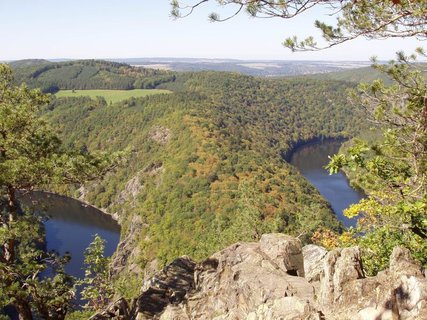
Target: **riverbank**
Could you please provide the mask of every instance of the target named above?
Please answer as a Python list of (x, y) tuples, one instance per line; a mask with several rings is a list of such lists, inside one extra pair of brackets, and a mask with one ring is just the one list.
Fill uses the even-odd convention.
[(84, 273), (83, 269), (84, 251), (93, 240), (94, 235), (97, 234), (106, 240), (105, 252), (105, 256), (111, 256), (115, 252), (120, 239), (120, 234), (121, 228), (118, 222), (109, 215), (93, 206), (88, 205), (76, 199), (50, 192), (37, 191), (25, 195), (24, 204), (29, 204), (36, 210), (40, 210), (45, 214), (47, 218), (44, 222), (46, 243), (47, 250), (54, 250), (61, 254), (70, 253), (72, 257), (71, 261), (66, 267), (66, 271), (70, 274), (76, 277), (83, 277)]
[(323, 136), (322, 135), (306, 140), (298, 140), (297, 142), (293, 143), (289, 151), (285, 152), (281, 154), (282, 159), (289, 163), (291, 162), (292, 156), (299, 148), (310, 145), (320, 143), (331, 141), (335, 141), (343, 143), (344, 142), (349, 140), (349, 138), (348, 137), (340, 136), (335, 137)]
[(81, 197), (76, 198), (70, 195), (66, 195), (60, 194), (56, 192), (40, 190), (35, 190), (30, 193), (42, 193), (47, 194), (66, 199), (72, 199), (79, 202), (85, 207), (89, 207), (93, 209), (101, 212), (115, 221), (119, 226), (121, 225), (117, 214), (114, 214), (107, 212), (105, 208), (100, 208), (96, 206), (95, 206), (88, 202), (84, 200), (84, 198), (80, 196)]

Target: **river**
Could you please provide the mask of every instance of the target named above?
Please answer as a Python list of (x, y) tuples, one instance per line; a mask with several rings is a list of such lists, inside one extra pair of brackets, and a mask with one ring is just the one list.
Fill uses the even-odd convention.
[(66, 272), (81, 279), (84, 275), (83, 265), (84, 257), (84, 251), (93, 240), (94, 235), (97, 234), (106, 240), (105, 251), (105, 256), (111, 256), (115, 251), (120, 238), (120, 226), (108, 215), (93, 207), (71, 198), (60, 196), (54, 194), (39, 192), (35, 192), (26, 195), (21, 199), (24, 204), (28, 204), (31, 202), (38, 208), (43, 207), (48, 219), (44, 224), (46, 235), (46, 245), (48, 250), (54, 250), (58, 252), (62, 255), (68, 251), (71, 255), (71, 261), (65, 266)]
[(328, 171), (324, 168), (329, 161), (328, 157), (337, 153), (343, 141), (327, 139), (320, 142), (309, 143), (297, 148), (293, 153), (290, 159), (290, 163), (299, 169), (306, 179), (310, 181), (329, 202), (338, 219), (343, 222), (346, 227), (355, 226), (356, 222), (355, 219), (349, 219), (343, 215), (343, 210), (351, 204), (356, 203), (365, 196), (363, 192), (356, 190), (351, 187), (347, 178), (342, 172), (334, 175), (329, 175)]

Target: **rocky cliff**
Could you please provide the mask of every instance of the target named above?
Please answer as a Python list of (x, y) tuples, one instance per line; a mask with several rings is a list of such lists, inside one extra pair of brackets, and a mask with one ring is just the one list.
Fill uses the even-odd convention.
[(412, 259), (408, 250), (396, 246), (391, 257), (390, 267), (374, 277), (365, 277), (361, 260), (361, 253), (358, 247), (339, 249), (328, 252), (323, 248), (312, 245), (302, 247), (298, 239), (281, 234), (265, 234), (258, 243), (237, 243), (215, 254), (201, 263), (196, 263), (186, 256), (177, 259), (142, 285), (140, 296), (130, 305), (122, 299), (115, 302), (107, 310), (92, 317), (93, 320), (110, 319), (150, 319), (173, 320), (206, 319), (224, 320), (239, 319), (257, 320), (296, 319), (318, 320), (322, 319), (341, 320), (349, 319), (374, 320), (427, 319), (427, 282), (424, 271)]

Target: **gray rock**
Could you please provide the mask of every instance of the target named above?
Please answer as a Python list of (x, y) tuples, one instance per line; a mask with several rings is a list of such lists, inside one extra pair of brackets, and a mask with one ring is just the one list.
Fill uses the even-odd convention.
[(155, 125), (157, 126), (153, 126), (149, 133), (149, 137), (156, 142), (162, 145), (166, 144), (171, 138), (171, 130), (168, 128), (161, 126)]
[(414, 261), (411, 255), (409, 249), (398, 246), (394, 248), (392, 253), (390, 257), (390, 271), (395, 274), (402, 275), (407, 275), (422, 276), (422, 267)]
[(282, 298), (276, 299), (260, 305), (256, 310), (248, 314), (246, 318), (248, 320), (261, 320), (276, 319), (289, 320), (308, 319), (311, 315), (311, 319), (315, 319), (314, 317), (317, 313), (308, 302), (305, 302), (295, 297), (284, 297)]
[(289, 274), (297, 276), (304, 277), (304, 262), (301, 243), (299, 239), (283, 234), (263, 234), (259, 242), (261, 251), (264, 253), (284, 271)]
[(169, 304), (177, 305), (186, 298), (187, 293), (194, 289), (194, 274), (196, 263), (187, 257), (182, 257), (175, 260), (170, 264), (164, 268), (161, 272), (156, 274), (145, 286), (147, 287), (137, 299), (137, 312), (141, 314), (149, 318), (162, 313)]
[(118, 244), (117, 249), (115, 253), (112, 258), (112, 261), (110, 269), (111, 275), (114, 277), (125, 271), (130, 272), (137, 274), (142, 274), (141, 268), (137, 265), (133, 263), (141, 252), (136, 244), (138, 240), (138, 237), (142, 229), (146, 227), (142, 222), (142, 220), (139, 216), (135, 215), (132, 220), (129, 230), (126, 237)]
[(396, 306), (398, 311), (401, 318), (411, 318), (416, 319), (417, 317), (420, 319), (427, 319), (427, 280), (420, 277), (401, 275), (399, 281), (400, 279), (400, 284), (394, 289), (394, 293), (396, 298)]
[(191, 320), (188, 316), (185, 310), (183, 310), (182, 306), (170, 305), (168, 305), (164, 312), (161, 315), (159, 319), (162, 320)]
[[(259, 319), (302, 319), (310, 314), (313, 310), (309, 303), (314, 301), (314, 289), (304, 278), (290, 275), (287, 270), (302, 270), (302, 265), (298, 253), (302, 259), (301, 246), (299, 240), (281, 235), (267, 235), (258, 243), (240, 243), (233, 245), (222, 251), (215, 254), (198, 266), (195, 273), (195, 289), (180, 309), (168, 309), (167, 319), (185, 318), (182, 314), (182, 310), (186, 311), (186, 316), (191, 319), (245, 319), (250, 316)], [(290, 252), (290, 257), (285, 257), (286, 252)], [(290, 315), (285, 318), (286, 314)]]
[(324, 305), (330, 304), (334, 304), (338, 302), (342, 302), (343, 298), (342, 294), (345, 286), (354, 280), (364, 278), (360, 255), (360, 249), (356, 247), (352, 248), (336, 249), (328, 253), (324, 259), (323, 265), (323, 270), (321, 275), (320, 294), (320, 303)]
[(111, 319), (118, 320), (130, 320), (131, 318), (132, 311), (129, 306), (126, 300), (122, 298), (115, 301), (108, 306), (103, 312), (97, 313), (91, 317), (90, 316), (90, 320), (107, 320)]
[(198, 265), (187, 257), (179, 258), (146, 282), (141, 294), (132, 308), (114, 305), (93, 319), (139, 320), (148, 319), (175, 320), (193, 320), (200, 319), (229, 320), (243, 319), (254, 320), (420, 320), (427, 319), (427, 281), (418, 264), (414, 262), (406, 249), (396, 248), (393, 252), (389, 269), (383, 271), (374, 277), (365, 277), (363, 272), (359, 247), (338, 249), (328, 252), (322, 259), (324, 252), (320, 247), (306, 246), (303, 251), (306, 258), (307, 276), (315, 278), (319, 268), (318, 263), (322, 265), (319, 294), (315, 295), (313, 284), (308, 282), (306, 278), (296, 276), (304, 266), (300, 261), (301, 245), (297, 239), (281, 235), (264, 235), (259, 243), (237, 243), (215, 254)]
[(358, 320), (396, 320), (399, 318), (394, 317), (392, 310), (388, 310), (383, 308), (378, 309), (373, 307), (368, 307), (363, 309), (358, 312)]
[(130, 202), (132, 207), (134, 207), (136, 203), (136, 199), (138, 195), (143, 188), (144, 186), (140, 178), (140, 173), (137, 173), (136, 175), (127, 182), (124, 189), (118, 196), (116, 201), (118, 204), (122, 204), (128, 201)]
[(311, 244), (303, 247), (302, 250), (304, 262), (304, 268), (305, 278), (310, 282), (316, 281), (320, 281), (320, 275), (323, 269), (323, 260), (327, 254), (327, 250), (320, 246)]
[(359, 249), (355, 248), (338, 249), (327, 254), (321, 280), (321, 291), (320, 300), (327, 319), (393, 320), (402, 319), (427, 319), (427, 282), (421, 271), (421, 267), (414, 262), (408, 250), (396, 247), (393, 252), (390, 262), (390, 269), (380, 272), (377, 276), (365, 278), (361, 266)]

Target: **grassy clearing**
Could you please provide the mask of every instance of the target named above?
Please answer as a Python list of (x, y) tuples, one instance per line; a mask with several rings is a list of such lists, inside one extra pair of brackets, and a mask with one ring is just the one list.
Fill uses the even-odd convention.
[(133, 97), (144, 97), (150, 95), (166, 93), (172, 93), (168, 90), (156, 89), (135, 89), (133, 90), (73, 90), (61, 90), (55, 94), (57, 98), (66, 97), (72, 97), (87, 96), (91, 98), (95, 98), (99, 96), (104, 97), (107, 102), (113, 103)]

